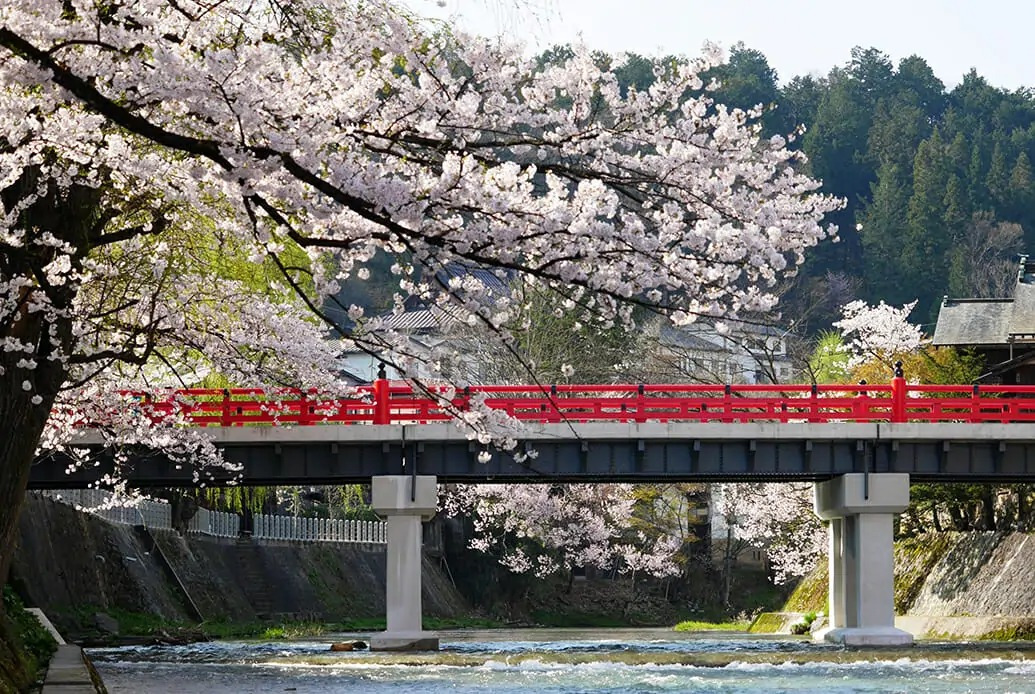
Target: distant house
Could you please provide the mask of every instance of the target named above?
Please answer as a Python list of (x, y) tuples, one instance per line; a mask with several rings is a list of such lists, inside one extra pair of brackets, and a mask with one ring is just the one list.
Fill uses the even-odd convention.
[(1007, 384), (1035, 384), (1035, 261), (1030, 261), (1027, 256), (1022, 256), (1019, 263), (1017, 278), (1012, 296), (1005, 298), (943, 298), (932, 341), (932, 345), (971, 349), (985, 358), (986, 369), (980, 380), (987, 382)]
[[(411, 344), (414, 352), (427, 353), (452, 338), (451, 333), (459, 321), (459, 311), (455, 312), (445, 307), (426, 302), (419, 297), (411, 295), (403, 302), (402, 311), (388, 313), (382, 316), (386, 328), (405, 336)], [(492, 271), (453, 265), (438, 273), (437, 280), (444, 285), (456, 279), (461, 282), (476, 282), (490, 292), (506, 293), (506, 284)], [(370, 383), (375, 379), (381, 361), (379, 357), (355, 348), (347, 348), (341, 354), (345, 370)], [(387, 374), (390, 380), (401, 377), (389, 367)], [(463, 286), (455, 291), (462, 295)]]
[(709, 382), (751, 384), (789, 382), (794, 376), (794, 367), (787, 350), (787, 332), (771, 326), (739, 322), (729, 322), (729, 333), (720, 333), (711, 322), (700, 321), (684, 327), (677, 327), (666, 323), (660, 327), (658, 338), (662, 360), (670, 361), (667, 370), (673, 374), (668, 378)]

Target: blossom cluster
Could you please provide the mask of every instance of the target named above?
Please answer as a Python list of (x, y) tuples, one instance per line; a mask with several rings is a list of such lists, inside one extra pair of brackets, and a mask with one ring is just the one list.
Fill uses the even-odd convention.
[(893, 357), (915, 351), (920, 345), (922, 334), (919, 326), (909, 323), (907, 319), (917, 302), (913, 302), (898, 308), (886, 304), (882, 301), (876, 306), (870, 306), (860, 299), (844, 305), (841, 310), (843, 318), (832, 325), (839, 329), (850, 353), (848, 363), (849, 369), (874, 358), (890, 363)]
[(557, 572), (590, 567), (663, 577), (679, 573), (676, 554), (683, 544), (678, 538), (662, 533), (652, 540), (642, 533), (630, 533), (634, 502), (631, 486), (624, 484), (526, 485), (458, 485), (442, 491), (440, 505), (448, 515), (469, 517), (473, 524), (472, 549), (496, 555), (503, 566), (516, 573), (530, 573), (542, 577)]
[[(502, 280), (519, 276), (609, 324), (632, 321), (632, 306), (647, 304), (678, 322), (772, 309), (774, 281), (800, 263), (806, 250), (831, 233), (821, 219), (841, 202), (816, 192), (819, 184), (800, 172), (803, 157), (782, 138), (760, 139), (757, 116), (713, 103), (701, 76), (721, 58), (714, 50), (697, 59), (659, 64), (650, 89), (622, 91), (616, 75), (579, 46), (565, 59), (542, 65), (514, 46), (444, 31), (436, 32), (388, 0), (299, 0), (291, 3), (253, 2), (43, 0), (0, 5), (0, 255), (0, 375), (24, 390), (26, 405), (74, 413), (52, 419), (48, 445), (65, 439), (97, 393), (131, 384), (170, 385), (215, 373), (238, 385), (280, 384), (337, 389), (335, 355), (323, 329), (335, 330), (352, 347), (387, 357), (408, 378), (432, 372), (448, 354), (414, 345), (380, 319), (348, 306), (349, 326), (337, 325), (324, 310), (345, 280), (369, 278), (374, 256), (388, 254), (397, 284), (396, 311), (413, 295), (506, 343), (515, 305), (475, 282), (444, 278), (440, 271), (456, 264), (489, 268)], [(222, 253), (277, 268), (284, 291), (255, 291), (220, 266)], [(507, 446), (513, 435), (496, 436), (500, 418), (476, 405), (465, 422), (480, 439)], [(214, 249), (194, 254), (192, 243), (201, 235), (218, 240)]]
[(783, 583), (806, 574), (814, 568), (818, 559), (826, 552), (827, 536), (823, 523), (813, 511), (813, 483), (739, 483), (713, 486), (714, 513), (719, 523), (731, 528), (734, 539), (765, 550), (776, 581)]

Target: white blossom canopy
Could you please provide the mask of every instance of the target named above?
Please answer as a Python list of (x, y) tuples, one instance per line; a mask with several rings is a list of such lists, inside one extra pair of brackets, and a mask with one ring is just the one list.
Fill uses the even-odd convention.
[[(631, 306), (643, 305), (680, 321), (772, 309), (774, 279), (801, 263), (804, 251), (832, 232), (820, 222), (840, 201), (816, 193), (818, 183), (801, 173), (802, 157), (780, 137), (760, 141), (755, 116), (713, 104), (700, 76), (719, 56), (659, 64), (651, 89), (622, 91), (615, 76), (582, 48), (569, 58), (541, 64), (514, 47), (429, 27), (386, 0), (120, 0), (41, 0), (0, 6), (0, 330), (5, 376), (49, 409), (60, 388), (43, 384), (38, 365), (59, 363), (63, 396), (71, 403), (80, 384), (107, 374), (122, 385), (148, 376), (153, 383), (201, 359), (236, 383), (286, 382), (331, 387), (335, 357), (312, 315), (318, 315), (344, 279), (370, 276), (366, 265), (378, 251), (392, 255), (400, 289), (439, 303), (504, 340), (513, 309), (506, 298), (457, 279), (436, 283), (436, 271), (456, 263), (524, 277), (556, 291), (560, 305), (589, 307), (603, 321), (629, 320)], [(185, 261), (176, 248), (200, 223), (231, 252), (278, 268), (282, 289), (258, 296), (203, 260)], [(400, 337), (353, 305), (351, 327), (337, 329), (359, 349), (380, 353), (404, 346)], [(89, 216), (75, 221), (41, 213), (75, 197)], [(435, 355), (412, 354), (398, 364), (411, 372)], [(31, 314), (44, 332), (27, 334), (23, 324)], [(306, 263), (289, 260), (290, 250), (304, 250)]]

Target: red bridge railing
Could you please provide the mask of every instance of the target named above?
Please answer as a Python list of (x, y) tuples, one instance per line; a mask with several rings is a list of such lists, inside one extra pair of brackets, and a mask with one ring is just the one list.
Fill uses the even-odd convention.
[(155, 418), (178, 414), (197, 426), (426, 423), (449, 420), (478, 401), (520, 420), (544, 422), (644, 422), (648, 421), (741, 422), (1012, 422), (1035, 422), (1035, 386), (909, 385), (900, 377), (885, 385), (705, 385), (701, 384), (561, 385), (543, 387), (530, 385), (474, 386), (453, 392), (441, 387), (418, 391), (380, 379), (371, 386), (358, 388), (354, 397), (333, 399), (319, 393), (294, 390), (265, 391), (258, 389), (189, 389), (156, 393), (126, 392), (126, 398)]

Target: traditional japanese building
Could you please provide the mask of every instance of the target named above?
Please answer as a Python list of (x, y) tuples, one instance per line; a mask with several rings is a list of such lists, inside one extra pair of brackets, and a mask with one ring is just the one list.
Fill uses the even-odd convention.
[(990, 383), (1015, 384), (1035, 384), (1035, 261), (1022, 255), (1012, 296), (1005, 298), (943, 298), (932, 342), (936, 346), (949, 346), (962, 349), (971, 349), (985, 358), (985, 370), (979, 380)]

